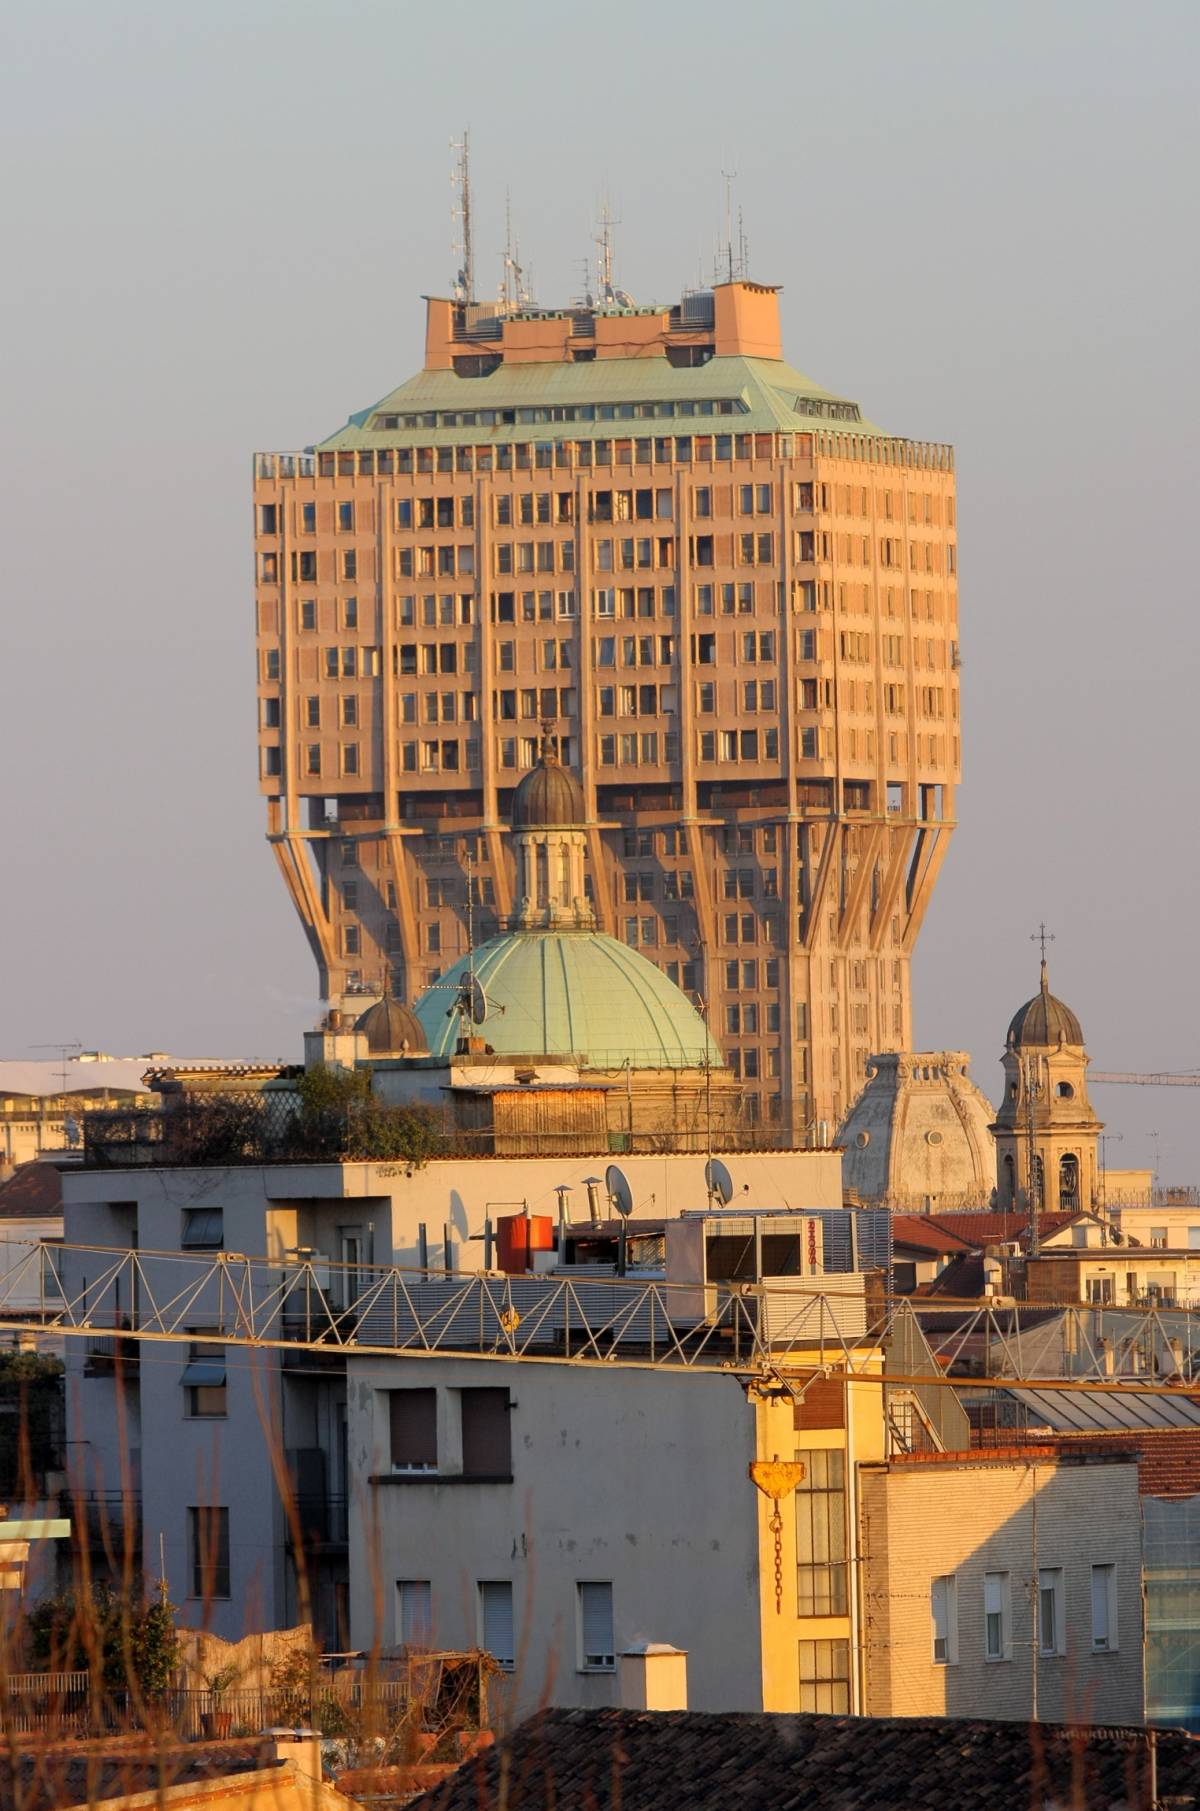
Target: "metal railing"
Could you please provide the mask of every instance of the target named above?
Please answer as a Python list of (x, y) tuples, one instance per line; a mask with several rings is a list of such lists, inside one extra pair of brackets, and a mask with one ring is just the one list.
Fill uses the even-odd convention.
[(309, 1555), (325, 1550), (343, 1548), (348, 1544), (349, 1534), (348, 1500), (346, 1496), (319, 1492), (303, 1492), (291, 1494), (288, 1533), (288, 1543), (294, 1546), (297, 1532), (300, 1542)]
[[(174, 1688), (153, 1702), (154, 1723), (188, 1741), (214, 1736), (253, 1735), (271, 1727), (304, 1725), (334, 1739), (357, 1727), (382, 1729), (393, 1726), (412, 1711), (423, 1729), (487, 1726), (489, 1662), (485, 1655), (414, 1652), (372, 1670), (354, 1667), (326, 1673), (318, 1664), (309, 1678), (288, 1684), (223, 1690)], [(101, 1687), (87, 1670), (10, 1674), (0, 1690), (0, 1736), (47, 1734), (64, 1737), (127, 1732), (139, 1727), (145, 1706), (129, 1691)]]
[(765, 1121), (746, 1111), (740, 1099), (714, 1101), (710, 1125), (706, 1101), (698, 1097), (687, 1122), (664, 1126), (638, 1124), (636, 1113), (630, 1124), (547, 1131), (502, 1123), (470, 1131), (455, 1124), (450, 1109), (369, 1102), (308, 1111), (293, 1093), (237, 1090), (175, 1096), (163, 1107), (100, 1109), (83, 1115), (83, 1165), (94, 1168), (228, 1166), (282, 1162), (344, 1161), (423, 1162), (432, 1158), (483, 1158), (499, 1153), (508, 1156), (603, 1156), (614, 1153), (703, 1154), (717, 1145), (722, 1151), (783, 1150), (797, 1148), (796, 1126), (806, 1125), (801, 1103), (798, 1117), (785, 1114), (781, 1122)]

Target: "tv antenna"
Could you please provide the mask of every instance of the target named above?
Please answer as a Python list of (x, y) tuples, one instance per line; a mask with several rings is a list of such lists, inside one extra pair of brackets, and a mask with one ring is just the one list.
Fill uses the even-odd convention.
[(452, 249), (461, 259), (454, 283), (455, 298), (460, 304), (469, 305), (475, 301), (474, 270), (471, 212), (469, 128), (463, 130), (462, 140), (451, 141), (450, 148), (459, 154), (451, 178), (456, 197), (451, 216), (459, 225)]
[(500, 298), (507, 312), (525, 309), (531, 300), (530, 289), (524, 268), (520, 262), (519, 249), (512, 227), (510, 191), (506, 189), (505, 206), (505, 250), (503, 256), (503, 276)]
[(631, 307), (634, 301), (628, 292), (615, 286), (614, 277), (614, 239), (613, 228), (621, 223), (612, 214), (609, 198), (606, 191), (600, 210), (599, 233), (593, 238), (597, 249), (597, 304), (602, 307), (608, 306)]
[(725, 229), (724, 250), (727, 267), (727, 280), (732, 283), (734, 276), (733, 241), (732, 228), (732, 185), (737, 175), (736, 171), (723, 169), (721, 173), (724, 181), (725, 189)]
[(65, 1091), (68, 1080), (67, 1062), (71, 1053), (78, 1054), (82, 1049), (81, 1041), (75, 1040), (55, 1041), (31, 1044), (29, 1048), (58, 1051), (61, 1065), (59, 1076), (61, 1087)]

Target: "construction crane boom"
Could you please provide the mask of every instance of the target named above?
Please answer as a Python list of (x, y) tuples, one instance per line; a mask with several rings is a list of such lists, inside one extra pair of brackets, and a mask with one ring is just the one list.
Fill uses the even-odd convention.
[(1088, 1077), (1089, 1083), (1182, 1086), (1200, 1086), (1200, 1073), (1168, 1072), (1158, 1073), (1106, 1072), (1091, 1071)]
[[(170, 1253), (35, 1241), (0, 1280), (0, 1324), (7, 1333), (81, 1340), (90, 1366), (136, 1374), (142, 1348), (191, 1342), (200, 1317), (208, 1340), (248, 1352), (319, 1352), (325, 1357), (388, 1357), (416, 1364), (436, 1356), (736, 1376), (748, 1384), (776, 1378), (794, 1395), (819, 1377), (878, 1384), (989, 1390), (1022, 1387), (1179, 1396), (1196, 1385), (1191, 1307), (1140, 1306), (1120, 1312), (1083, 1303), (1057, 1304), (1064, 1366), (1045, 1375), (1047, 1302), (919, 1300), (864, 1293), (862, 1278), (840, 1273), (701, 1287), (635, 1279), (415, 1271), (396, 1266), (339, 1266), (323, 1259), (281, 1262), (235, 1254)], [(964, 1364), (986, 1353), (982, 1372)]]

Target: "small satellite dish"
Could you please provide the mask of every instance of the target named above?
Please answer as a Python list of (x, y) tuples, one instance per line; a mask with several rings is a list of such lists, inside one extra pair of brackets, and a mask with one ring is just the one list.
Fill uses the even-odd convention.
[(605, 1176), (605, 1187), (611, 1206), (624, 1218), (629, 1218), (633, 1209), (633, 1199), (631, 1187), (624, 1173), (618, 1166), (611, 1164), (606, 1167)]
[(482, 1025), (489, 1015), (489, 1003), (481, 983), (473, 972), (468, 971), (463, 977), (459, 985), (457, 999), (447, 1016), (456, 1011), (464, 1018), (468, 1018), (476, 1025)]
[(724, 1206), (730, 1202), (733, 1192), (733, 1183), (729, 1170), (721, 1159), (711, 1158), (706, 1161), (704, 1175), (710, 1206), (717, 1198)]

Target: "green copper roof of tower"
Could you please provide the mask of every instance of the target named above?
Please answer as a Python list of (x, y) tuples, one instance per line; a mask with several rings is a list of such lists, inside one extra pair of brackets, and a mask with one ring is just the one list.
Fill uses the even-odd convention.
[(450, 370), (423, 370), (370, 408), (351, 415), (348, 424), (320, 444), (323, 449), (339, 449), (564, 439), (602, 439), (627, 436), (830, 430), (879, 436), (886, 432), (862, 417), (856, 403), (825, 391), (785, 362), (741, 356), (722, 356), (695, 367), (676, 367), (663, 357), (636, 359), (606, 358), (584, 363), (546, 362), (502, 364), (487, 376), (467, 377)]
[(484, 991), (488, 1009), (484, 1023), (474, 1028), (499, 1056), (582, 1058), (591, 1069), (618, 1069), (628, 1061), (633, 1069), (723, 1067), (722, 1054), (686, 995), (646, 958), (602, 932), (510, 932), (489, 940), (458, 961), (415, 1004), (415, 1013), (427, 1037), (431, 1055), (447, 1060), (453, 1056), (461, 1031), (454, 990), (472, 973)]

